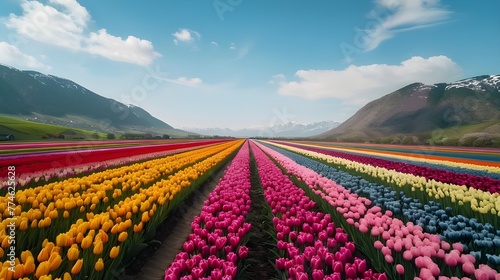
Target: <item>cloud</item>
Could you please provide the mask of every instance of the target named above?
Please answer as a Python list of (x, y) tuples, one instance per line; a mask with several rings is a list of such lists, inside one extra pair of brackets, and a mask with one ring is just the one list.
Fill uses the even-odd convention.
[(25, 67), (31, 69), (48, 70), (52, 69), (50, 67), (45, 65), (39, 61), (34, 57), (23, 53), (15, 46), (9, 44), (5, 42), (0, 42), (0, 62), (5, 64), (19, 68), (23, 68)]
[(179, 42), (182, 42), (187, 43), (192, 42), (196, 39), (201, 39), (201, 35), (200, 33), (196, 31), (183, 28), (181, 28), (176, 32), (172, 34), (175, 38), (173, 41), (177, 46)]
[(195, 78), (180, 77), (176, 79), (172, 79), (164, 77), (151, 76), (154, 78), (162, 81), (166, 81), (172, 83), (181, 85), (185, 86), (194, 87), (199, 87), (203, 85), (203, 81), (201, 78), (193, 77)]
[(175, 80), (180, 84), (190, 86), (199, 86), (204, 82), (199, 78), (193, 78), (179, 77), (179, 78)]
[(85, 7), (81, 6), (76, 0), (49, 0), (49, 4), (45, 5), (37, 1), (22, 0), (21, 7), (23, 11), (22, 15), (10, 14), (5, 21), (7, 27), (14, 30), (19, 34), (32, 40), (64, 48), (72, 51), (83, 52), (98, 55), (111, 60), (142, 65), (149, 65), (155, 58), (162, 56), (155, 51), (150, 41), (144, 40), (131, 36), (124, 40), (119, 37), (108, 34), (105, 29), (101, 29), (97, 33), (88, 31), (88, 24), (91, 20), (90, 14)]
[(219, 46), (217, 42), (213, 41), (209, 43), (212, 45), (218, 47)]
[(233, 42), (231, 42), (229, 48), (229, 49), (234, 50), (238, 49), (236, 48), (236, 44)]
[[(378, 47), (384, 41), (393, 37), (398, 33), (428, 27), (445, 22), (451, 16), (452, 12), (447, 10), (440, 4), (440, 0), (375, 0), (376, 8), (370, 12), (370, 17), (378, 21), (375, 27), (365, 30), (365, 34), (362, 41), (364, 51), (370, 51)], [(381, 16), (386, 13), (385, 17)]]
[(427, 84), (432, 84), (440, 82), (452, 82), (462, 77), (462, 69), (453, 61), (449, 58), (443, 55), (426, 58), (416, 56), (402, 62), (398, 65), (376, 64), (360, 66), (351, 65), (343, 70), (298, 70), (295, 75), (298, 80), (287, 82), (285, 76), (280, 74), (273, 77), (272, 83), (279, 85), (278, 93), (282, 95), (292, 96), (296, 96), (308, 99), (334, 98), (342, 100), (348, 103), (361, 104), (389, 93), (411, 83), (420, 82)]

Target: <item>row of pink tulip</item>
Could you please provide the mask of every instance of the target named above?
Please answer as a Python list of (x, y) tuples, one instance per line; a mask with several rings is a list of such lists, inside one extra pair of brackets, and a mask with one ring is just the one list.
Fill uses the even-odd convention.
[(211, 279), (233, 279), (236, 275), (239, 261), (246, 258), (248, 254), (248, 248), (243, 245), (245, 237), (251, 228), (250, 224), (245, 222), (245, 217), (250, 209), (250, 198), (249, 193), (251, 185), (250, 180), (249, 151), (248, 144), (245, 143), (235, 157), (216, 187), (209, 195), (205, 202), (200, 215), (195, 217), (191, 225), (192, 232), (183, 245), (183, 251), (178, 254), (173, 262), (165, 272), (165, 279), (203, 279), (207, 277)]
[(283, 256), (275, 261), (277, 269), (284, 272), (285, 276), (295, 279), (340, 279), (351, 278), (374, 279), (387, 279), (386, 275), (378, 273), (367, 267), (367, 261), (354, 256), (358, 253), (355, 245), (344, 231), (333, 223), (329, 214), (314, 211), (316, 204), (298, 187), (258, 148), (252, 142), (251, 146), (258, 167), (258, 171), (265, 197), (272, 210), (274, 216), (273, 223), (277, 233), (277, 247)]
[[(392, 212), (383, 210), (377, 206), (373, 206), (370, 200), (352, 193), (336, 183), (305, 167), (300, 165), (279, 153), (267, 147), (259, 146), (275, 160), (290, 174), (295, 176), (302, 181), (333, 210), (341, 220), (345, 221), (348, 228), (344, 228), (356, 242), (366, 244), (367, 248), (363, 248), (372, 259), (377, 259), (382, 254), (383, 260), (381, 265), (385, 267), (388, 274), (395, 278), (401, 277), (405, 279), (436, 279), (448, 279), (447, 277), (461, 276), (464, 280), (473, 276), (477, 279), (485, 279), (481, 277), (500, 277), (496, 271), (485, 265), (476, 266), (475, 259), (472, 255), (463, 253), (464, 248), (460, 243), (450, 244), (440, 240), (439, 236), (424, 232), (422, 228), (410, 222), (406, 223), (398, 219), (392, 217)], [(365, 240), (372, 240), (368, 244)]]

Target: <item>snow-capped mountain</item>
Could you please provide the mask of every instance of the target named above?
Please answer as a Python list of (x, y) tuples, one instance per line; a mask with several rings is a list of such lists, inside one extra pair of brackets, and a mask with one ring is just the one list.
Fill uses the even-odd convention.
[[(172, 130), (171, 126), (152, 116), (147, 112), (139, 107), (131, 105), (127, 105), (112, 99), (101, 96), (70, 80), (33, 71), (22, 71), (9, 66), (0, 65), (0, 113), (10, 115), (21, 116), (26, 119), (78, 128), (109, 132), (110, 131), (135, 131), (154, 132)], [(188, 135), (184, 131), (182, 135)]]
[[(440, 138), (452, 139), (456, 142), (462, 137), (462, 133), (485, 132), (497, 137), (500, 120), (500, 74), (477, 76), (450, 83), (439, 83), (432, 85), (427, 85), (420, 83), (413, 83), (371, 102), (367, 104), (346, 121), (334, 129), (318, 136), (319, 138), (353, 142), (370, 141), (376, 139), (386, 142), (388, 137), (396, 138), (402, 135), (420, 137), (422, 142), (436, 136), (436, 131), (451, 131), (449, 136)], [(467, 128), (461, 130), (463, 126)]]
[(456, 82), (447, 85), (446, 90), (457, 88), (466, 88), (477, 91), (485, 91), (490, 88), (500, 89), (500, 75), (484, 75), (486, 76), (481, 76), (460, 80)]
[(320, 121), (322, 122), (306, 123), (291, 122), (278, 124), (271, 126), (267, 126), (237, 129), (223, 128), (183, 128), (181, 129), (209, 136), (215, 135), (220, 136), (243, 137), (271, 137), (269, 138), (278, 137), (307, 137), (323, 133), (339, 125), (339, 122), (329, 121)]

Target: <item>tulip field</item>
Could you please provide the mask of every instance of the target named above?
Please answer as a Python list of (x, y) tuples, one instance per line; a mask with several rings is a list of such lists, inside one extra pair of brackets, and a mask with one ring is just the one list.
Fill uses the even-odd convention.
[(186, 141), (108, 141), (73, 149), (76, 144), (69, 142), (58, 145), (26, 144), (0, 146), (1, 187), (0, 194), (0, 279), (122, 279), (127, 275), (126, 269), (154, 240), (157, 232), (189, 198), (200, 195), (199, 191), (217, 173), (220, 177), (202, 198), (201, 211), (190, 220), (185, 231), (171, 229), (183, 241), (178, 244), (169, 239), (157, 241), (173, 247), (175, 257), (162, 263), (161, 275), (154, 275), (138, 272), (133, 279), (436, 279), (500, 279), (500, 151), (440, 149), (433, 154), (418, 154), (405, 148), (350, 147), (311, 142), (269, 141), (237, 139)]

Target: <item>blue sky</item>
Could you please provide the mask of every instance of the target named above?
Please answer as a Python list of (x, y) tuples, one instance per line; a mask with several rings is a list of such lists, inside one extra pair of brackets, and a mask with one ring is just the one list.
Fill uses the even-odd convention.
[(500, 18), (496, 15), (500, 8), (500, 1), (379, 0), (371, 1), (252, 1), (246, 0), (174, 1), (2, 0), (0, 4), (0, 63), (23, 69), (29, 69), (70, 79), (104, 96), (141, 107), (174, 127), (220, 127), (239, 128), (271, 125), (286, 122), (344, 121), (368, 102), (413, 82), (435, 83), (452, 81), (478, 75), (500, 73)]

